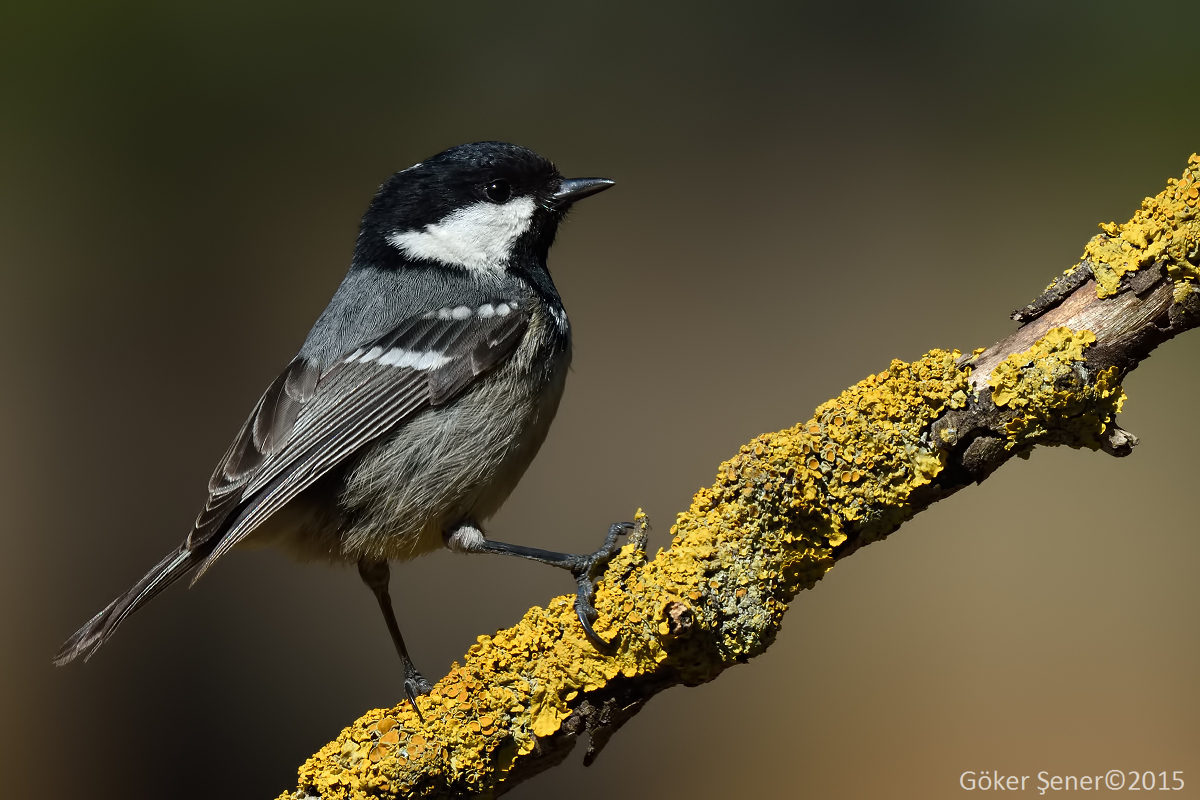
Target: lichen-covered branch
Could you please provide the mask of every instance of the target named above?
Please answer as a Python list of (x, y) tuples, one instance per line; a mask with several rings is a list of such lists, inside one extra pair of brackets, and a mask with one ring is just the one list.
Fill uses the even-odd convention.
[(896, 361), (819, 407), (812, 419), (787, 430), (761, 435), (720, 466), (714, 485), (700, 490), (672, 527), (672, 546), (651, 558), (644, 552), (645, 521), (610, 567), (597, 594), (597, 631), (613, 642), (611, 652), (599, 652), (583, 635), (567, 596), (530, 610), (514, 627), (483, 637), (419, 705), (423, 723), (407, 704), (368, 712), (302, 766), (293, 798), (440, 797), (495, 795), (564, 759), (581, 733), (589, 733), (589, 762), (614, 732), (655, 694), (672, 686), (701, 684), (768, 648), (790, 602), (800, 590), (813, 586), (838, 559), (888, 535), (919, 511), (1039, 445), (1068, 445), (1127, 455), (1137, 439), (1114, 424), (1124, 398), (1120, 382), (1156, 345), (1200, 323), (1200, 218), (1197, 213), (1200, 158), (1193, 154), (1184, 175), (1142, 206), (1125, 225), (1108, 224), (1087, 244), (1082, 260), (1016, 316), (1025, 325), (1004, 341), (964, 358), (957, 350), (934, 350), (912, 363)]

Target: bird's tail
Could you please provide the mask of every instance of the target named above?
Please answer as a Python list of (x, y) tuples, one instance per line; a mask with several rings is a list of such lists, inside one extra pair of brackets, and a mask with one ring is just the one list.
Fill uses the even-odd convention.
[(126, 617), (146, 603), (168, 586), (186, 574), (206, 558), (208, 547), (190, 551), (184, 546), (166, 557), (156, 565), (129, 590), (117, 598), (84, 625), (64, 643), (52, 661), (55, 665), (62, 666), (82, 656), (86, 662), (103, 643), (109, 639)]

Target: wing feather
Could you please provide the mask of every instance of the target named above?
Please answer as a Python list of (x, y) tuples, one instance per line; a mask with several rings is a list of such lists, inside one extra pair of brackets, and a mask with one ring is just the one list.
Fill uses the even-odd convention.
[(455, 316), (445, 311), (406, 319), (383, 335), (347, 354), (323, 371), (303, 358), (295, 359), (268, 388), (215, 471), (209, 485), (210, 496), (187, 542), (190, 550), (217, 536), (221, 537), (195, 577), (290, 500), (365, 445), (427, 408), (451, 402), (479, 376), (504, 362), (516, 348), (529, 326), (529, 316), (509, 300), (510, 314)]

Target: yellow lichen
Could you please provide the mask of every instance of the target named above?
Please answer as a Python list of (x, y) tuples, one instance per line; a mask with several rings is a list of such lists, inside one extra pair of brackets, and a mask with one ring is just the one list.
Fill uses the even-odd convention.
[(1197, 291), (1196, 285), (1190, 282), (1181, 280), (1175, 283), (1173, 290), (1173, 301), (1177, 304), (1185, 302), (1189, 296)]
[[(973, 393), (957, 351), (934, 351), (913, 363), (895, 362), (818, 408), (813, 419), (786, 430), (760, 436), (719, 467), (714, 485), (695, 494), (691, 507), (672, 525), (672, 547), (650, 559), (632, 542), (615, 557), (597, 591), (595, 629), (612, 643), (611, 652), (600, 652), (583, 636), (570, 597), (558, 597), (545, 608), (531, 608), (516, 626), (479, 639), (429, 694), (417, 700), (424, 723), (407, 703), (366, 714), (301, 767), (298, 798), (316, 792), (323, 798), (424, 797), (487, 793), (502, 782), (522, 757), (535, 751), (535, 740), (556, 735), (583, 695), (601, 690), (612, 680), (648, 677), (694, 685), (711, 679), (727, 667), (759, 654), (770, 644), (795, 593), (814, 584), (834, 565), (833, 549), (853, 536), (862, 544), (886, 536), (930, 501), (918, 495), (944, 468), (947, 442), (930, 439), (930, 425), (949, 408), (962, 406)], [(1074, 369), (1091, 340), (1089, 333), (1055, 329), (1027, 352), (1004, 361), (994, 376), (994, 396), (1020, 412), (1014, 441), (1028, 441), (1064, 403), (1082, 402), (1074, 427), (1091, 432), (1102, 427), (1121, 396), (1114, 374), (1101, 374), (1091, 387), (1060, 389), (1062, 371)]]
[(481, 638), (430, 694), (417, 700), (424, 724), (407, 704), (368, 713), (307, 762), (300, 772), (300, 785), (330, 798), (484, 792), (502, 780), (520, 757), (533, 751), (535, 739), (555, 735), (582, 693), (598, 691), (614, 679), (668, 673), (688, 684), (709, 680), (726, 667), (760, 653), (771, 642), (792, 596), (818, 581), (833, 564), (832, 549), (853, 533), (868, 540), (887, 534), (916, 510), (909, 497), (942, 469), (942, 452), (924, 441), (923, 433), (951, 399), (968, 391), (967, 371), (956, 367), (957, 351), (934, 351), (912, 364), (898, 361), (818, 408), (814, 420), (781, 432), (760, 436), (719, 468), (716, 484), (697, 493), (690, 510), (677, 517), (672, 548), (651, 560), (630, 544), (613, 561), (598, 591), (596, 631), (614, 642), (612, 653), (598, 652), (582, 634), (569, 596), (557, 598), (546, 608), (532, 608), (515, 627)]
[[(394, 709), (369, 711), (304, 764), (294, 798), (443, 797), (492, 793), (536, 747), (536, 739), (554, 736), (581, 701), (618, 680), (697, 684), (763, 651), (771, 642), (795, 593), (814, 585), (834, 564), (834, 549), (852, 539), (857, 546), (883, 537), (946, 491), (935, 484), (959, 435), (950, 428), (931, 435), (931, 424), (950, 409), (963, 409), (979, 399), (967, 380), (975, 355), (963, 363), (957, 351), (934, 350), (911, 364), (897, 361), (818, 408), (811, 421), (758, 437), (720, 466), (713, 486), (699, 491), (672, 527), (672, 546), (650, 558), (632, 543), (621, 549), (597, 589), (597, 631), (612, 642), (611, 652), (600, 652), (583, 636), (569, 596), (556, 598), (545, 608), (531, 608), (515, 626), (480, 639), (429, 695), (417, 699), (424, 722), (405, 701)], [(1092, 333), (1055, 327), (1025, 352), (1005, 358), (989, 378), (994, 403), (1005, 415), (1006, 447), (1024, 456), (1034, 443), (1095, 447), (1125, 400), (1116, 368), (1094, 371), (1084, 361)], [(1155, 198), (1148, 198), (1129, 224), (1107, 226), (1086, 249), (1102, 297), (1117, 292), (1122, 275), (1149, 263), (1162, 262), (1174, 282), (1175, 302), (1190, 301), (1200, 259), (1197, 199), (1200, 194), (1200, 157), (1193, 155), (1183, 176)]]
[[(649, 560), (633, 543), (621, 549), (598, 588), (596, 630), (614, 643), (611, 652), (600, 652), (582, 635), (570, 597), (555, 598), (547, 608), (531, 608), (516, 626), (479, 639), (430, 694), (417, 700), (424, 723), (407, 703), (366, 714), (301, 767), (298, 797), (317, 792), (322, 798), (425, 797), (486, 793), (503, 781), (521, 757), (534, 752), (536, 739), (554, 736), (584, 694), (601, 690), (612, 680), (651, 676), (691, 684), (710, 680), (727, 667), (761, 653), (771, 642), (793, 595), (814, 585), (833, 565), (833, 550), (853, 535), (861, 545), (886, 536), (930, 501), (917, 494), (941, 473), (952, 437), (930, 437), (930, 425), (948, 409), (964, 407), (974, 395), (957, 351), (933, 351), (914, 363), (895, 362), (818, 408), (813, 419), (783, 431), (759, 436), (719, 468), (713, 486), (699, 491), (672, 528), (672, 547)], [(1024, 353), (1013, 355), (996, 367), (989, 381), (996, 406), (1015, 412), (1007, 423), (1008, 447), (1023, 450), (1035, 442), (1094, 446), (1124, 399), (1114, 368), (1089, 376), (1082, 361), (1093, 334), (1055, 327)]]
[(992, 399), (995, 405), (1002, 407), (1015, 400), (1014, 405), (1029, 403), (1027, 399), (1020, 396), (1020, 389), (1039, 382), (1048, 384), (1056, 378), (1060, 366), (1083, 360), (1083, 349), (1096, 341), (1091, 331), (1084, 330), (1076, 332), (1066, 327), (1057, 327), (1050, 330), (1027, 351), (1010, 355), (993, 370), (988, 382), (993, 389)]
[(993, 389), (992, 400), (999, 407), (1008, 407), (1018, 412), (1005, 425), (1007, 449), (1025, 448), (1032, 444), (1063, 444), (1096, 448), (1100, 446), (1099, 437), (1108, 427), (1122, 407), (1125, 398), (1116, 368), (1107, 368), (1090, 377), (1082, 367), (1085, 349), (1095, 342), (1095, 336), (1088, 330), (1073, 331), (1065, 327), (1057, 327), (1050, 330), (1027, 351), (1010, 355), (993, 370), (988, 382)]
[(1123, 224), (1105, 223), (1100, 225), (1103, 233), (1089, 240), (1082, 258), (1090, 263), (1097, 285), (1097, 296), (1104, 297), (1117, 294), (1123, 274), (1160, 261), (1164, 264), (1172, 280), (1195, 281), (1200, 275), (1197, 270), (1197, 254), (1200, 249), (1200, 221), (1198, 217), (1197, 198), (1200, 193), (1200, 157), (1193, 153), (1181, 178), (1168, 180), (1168, 186), (1153, 198), (1147, 197), (1131, 220)]

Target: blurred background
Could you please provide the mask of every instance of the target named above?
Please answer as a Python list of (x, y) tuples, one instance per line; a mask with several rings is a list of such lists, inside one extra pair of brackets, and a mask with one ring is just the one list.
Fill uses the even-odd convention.
[[(64, 639), (182, 539), (204, 498), (205, 480), (260, 392), (289, 359), (344, 274), (361, 212), (387, 175), (457, 142), (508, 139), (552, 157), (566, 174), (611, 176), (618, 188), (577, 208), (550, 261), (576, 330), (575, 370), (546, 447), (489, 531), (499, 539), (568, 550), (592, 549), (609, 524), (645, 507), (656, 526), (651, 547), (665, 546), (673, 516), (745, 440), (807, 419), (815, 406), (870, 373), (934, 347), (986, 347), (1014, 328), (1007, 315), (1076, 261), (1099, 222), (1126, 219), (1200, 148), (1194, 3), (1059, 3), (211, 2), (7, 0), (0, 8), (0, 332), (5, 358), (0, 465), (0, 770), (10, 797), (270, 797), (293, 787), (296, 767), (364, 710), (399, 700), (400, 670), (374, 603), (353, 570), (297, 565), (272, 552), (230, 554), (191, 591), (178, 585), (135, 616), (92, 662), (55, 670), (49, 660)], [(1129, 379), (1124, 425), (1144, 442), (1123, 462), (1091, 451), (1043, 450), (920, 515), (891, 538), (851, 557), (795, 602), (774, 648), (708, 686), (666, 692), (617, 735), (593, 768), (579, 766), (583, 750), (512, 797), (956, 797), (964, 770), (1036, 775), (1181, 770), (1192, 794), (1200, 783), (1200, 547), (1193, 505), (1200, 427), (1194, 424), (1200, 332), (1166, 345)], [(474, 640), (571, 587), (567, 576), (531, 563), (442, 554), (393, 569), (393, 592), (409, 648), (428, 677), (441, 677)]]

